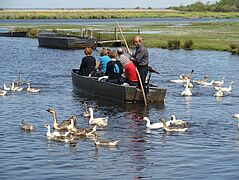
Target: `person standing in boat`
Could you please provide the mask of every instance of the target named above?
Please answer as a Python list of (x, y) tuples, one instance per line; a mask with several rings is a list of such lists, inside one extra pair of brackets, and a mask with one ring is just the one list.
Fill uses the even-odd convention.
[(102, 73), (103, 74), (105, 74), (106, 70), (107, 63), (111, 60), (109, 56), (107, 54), (107, 49), (103, 47), (103, 48), (100, 49), (100, 56), (99, 60), (96, 65), (96, 69), (100, 70)]
[(129, 58), (124, 55), (124, 52), (122, 48), (118, 48), (117, 51), (117, 53), (120, 59), (120, 61), (123, 67), (123, 71), (125, 76), (125, 82), (129, 84), (131, 86), (137, 86), (138, 84), (138, 80), (137, 73), (135, 67), (133, 63)]
[(90, 47), (86, 47), (84, 50), (85, 57), (83, 57), (80, 67), (79, 71), (81, 75), (85, 76), (89, 76), (89, 74), (93, 71), (95, 71), (96, 61), (95, 57), (92, 56), (92, 48)]
[[(146, 94), (148, 93), (148, 89), (146, 87), (146, 77), (148, 73), (149, 55), (148, 50), (143, 46), (143, 42), (141, 37), (139, 36), (135, 36), (133, 40), (133, 43), (136, 48), (136, 49), (135, 53), (132, 53), (128, 48), (127, 50), (128, 54), (132, 57), (130, 59), (133, 61), (139, 72), (143, 87)], [(140, 85), (139, 86), (140, 88)]]
[(109, 55), (109, 56), (111, 59), (112, 60), (107, 63), (106, 71), (105, 75), (109, 77), (108, 78), (107, 81), (113, 83), (119, 84), (123, 84), (123, 77), (122, 79), (123, 70), (122, 65), (120, 61), (116, 59), (116, 53), (115, 51), (111, 51)]

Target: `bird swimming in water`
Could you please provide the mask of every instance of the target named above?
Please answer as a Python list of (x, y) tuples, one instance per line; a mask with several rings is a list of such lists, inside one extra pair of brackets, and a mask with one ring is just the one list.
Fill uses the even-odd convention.
[(20, 126), (21, 129), (25, 131), (30, 131), (28, 132), (33, 131), (34, 131), (34, 129), (33, 125), (32, 125), (29, 123), (23, 120), (22, 119)]

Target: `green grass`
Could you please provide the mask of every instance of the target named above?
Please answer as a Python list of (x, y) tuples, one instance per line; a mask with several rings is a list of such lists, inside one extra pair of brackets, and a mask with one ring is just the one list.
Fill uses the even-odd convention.
[[(132, 46), (132, 40), (136, 33), (129, 33), (132, 32), (138, 32), (139, 28), (141, 31), (141, 36), (143, 37), (145, 46), (155, 48), (167, 47), (169, 41), (179, 40), (182, 47), (186, 40), (191, 40), (193, 43), (192, 49), (218, 50), (221, 51), (231, 51), (230, 45), (233, 43), (239, 44), (239, 22), (196, 22), (192, 23), (188, 22), (181, 22), (179, 23), (161, 23), (137, 24), (129, 26), (123, 25), (122, 28), (124, 32), (125, 37), (129, 45)], [(115, 25), (112, 20), (112, 24), (92, 26), (68, 25), (45, 25), (31, 26), (23, 24), (19, 25), (9, 24), (0, 24), (0, 26), (4, 27), (8, 26), (11, 27), (26, 28), (30, 33), (33, 38), (35, 34), (44, 29), (60, 30), (61, 29), (78, 29), (85, 28), (93, 30), (93, 35), (101, 40), (110, 40), (114, 39), (114, 29)], [(98, 33), (97, 29), (103, 29), (107, 32), (112, 32), (111, 34), (107, 33)], [(159, 33), (153, 34), (148, 34), (147, 31), (156, 31)], [(70, 33), (76, 35), (80, 35), (80, 33)]]
[(0, 11), (0, 19), (107, 19), (130, 18), (160, 18), (171, 17), (194, 18), (211, 17), (218, 18), (232, 18), (239, 17), (239, 12), (229, 12), (225, 13), (221, 12), (186, 12), (170, 10), (144, 9), (116, 9), (112, 10), (108, 9), (107, 10), (85, 9), (79, 10), (24, 10), (6, 10)]

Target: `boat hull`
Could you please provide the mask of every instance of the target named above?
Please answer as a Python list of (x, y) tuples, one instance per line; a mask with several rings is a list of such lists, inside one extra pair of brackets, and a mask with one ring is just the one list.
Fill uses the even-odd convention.
[(1, 34), (0, 32), (0, 36), (7, 37), (26, 37), (27, 36), (27, 32), (2, 32)]
[[(93, 77), (82, 76), (77, 73), (78, 70), (74, 69), (73, 69), (71, 73), (72, 73), (72, 81), (74, 89), (75, 90), (91, 96), (94, 96), (103, 97), (107, 99), (123, 103), (144, 103), (144, 99), (142, 93), (142, 91), (134, 86), (125, 86), (111, 83), (103, 81), (98, 81), (98, 78)], [(166, 89), (160, 87), (154, 86), (156, 87), (150, 87), (149, 92), (147, 96), (147, 100), (148, 102), (164, 104), (164, 100), (166, 93)]]
[(39, 34), (38, 39), (39, 47), (43, 47), (61, 49), (82, 49), (86, 47), (91, 47), (94, 49), (97, 47), (96, 38), (83, 37), (67, 36), (62, 36), (58, 34), (54, 33), (42, 33), (44, 34)]

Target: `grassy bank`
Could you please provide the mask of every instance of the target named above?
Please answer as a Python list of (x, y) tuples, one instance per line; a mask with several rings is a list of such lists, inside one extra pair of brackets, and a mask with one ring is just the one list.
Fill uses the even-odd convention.
[(173, 10), (169, 10), (147, 9), (116, 9), (96, 10), (92, 9), (88, 10), (80, 9), (82, 10), (4, 10), (0, 11), (0, 20), (7, 19), (107, 19), (130, 18), (161, 18), (170, 17), (193, 18), (201, 18), (205, 17), (222, 18), (234, 18), (239, 17), (239, 12), (230, 12), (226, 13), (220, 12), (181, 12)]
[[(231, 47), (230, 47), (232, 43), (238, 45), (239, 43), (239, 22), (196, 22), (192, 23), (188, 22), (180, 22), (176, 23), (162, 23), (140, 24), (136, 24), (128, 26), (126, 25), (122, 25), (123, 31), (129, 45), (132, 45), (131, 41), (140, 28), (140, 33), (144, 40), (145, 46), (155, 48), (167, 48), (169, 40), (175, 41), (174, 40), (180, 41), (181, 49), (186, 40), (190, 40), (193, 42), (192, 49), (214, 50), (225, 51), (231, 51)], [(81, 29), (89, 29), (93, 32), (93, 36), (94, 36), (101, 40), (111, 40), (115, 38), (114, 29), (115, 25), (112, 20), (112, 24), (92, 26), (70, 25), (40, 25), (32, 27), (26, 27), (26, 25), (15, 25), (18, 27), (18, 31), (23, 30), (29, 31), (30, 37), (36, 37), (38, 32), (45, 29), (57, 31), (64, 29), (64, 32), (76, 35), (80, 35), (80, 32), (71, 32), (72, 29), (78, 30)], [(6, 27), (7, 25), (0, 24), (0, 28), (2, 26)], [(14, 27), (14, 24), (9, 24), (9, 26)], [(103, 29), (103, 31), (99, 32), (98, 29)], [(120, 33), (118, 33), (120, 38)]]

